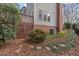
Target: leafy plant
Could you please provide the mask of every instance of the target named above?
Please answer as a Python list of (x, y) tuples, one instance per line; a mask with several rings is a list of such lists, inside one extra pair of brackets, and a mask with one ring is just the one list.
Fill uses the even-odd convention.
[(53, 42), (48, 44), (48, 45), (51, 49), (52, 51), (56, 53), (60, 53), (61, 51), (65, 51), (70, 49), (74, 47), (75, 47), (75, 41), (76, 37), (77, 37), (75, 33), (71, 31), (71, 33), (70, 31), (67, 35), (66, 41), (62, 42)]
[(13, 4), (0, 4), (0, 43), (4, 43), (8, 40), (13, 38), (13, 40), (16, 36), (17, 29), (19, 18), (19, 11), (17, 7)]
[(76, 34), (79, 35), (79, 22), (76, 24), (75, 24), (73, 28)]
[(46, 38), (50, 39), (55, 38), (62, 38), (67, 34), (64, 32), (60, 32), (55, 34), (50, 34), (48, 33), (46, 37)]
[(71, 27), (71, 23), (67, 22), (65, 22), (64, 25), (66, 28), (66, 29), (70, 29)]
[(29, 33), (29, 40), (36, 43), (43, 41), (47, 38), (44, 37), (46, 37), (46, 33), (44, 31), (37, 29), (34, 30)]

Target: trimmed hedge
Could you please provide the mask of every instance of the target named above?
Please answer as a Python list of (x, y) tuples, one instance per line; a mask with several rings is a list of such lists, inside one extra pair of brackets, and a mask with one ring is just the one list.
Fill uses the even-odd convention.
[(11, 4), (0, 4), (0, 44), (3, 43), (7, 42), (5, 41), (13, 38), (14, 39), (16, 37), (17, 27), (19, 19), (20, 15), (19, 17), (20, 14), (19, 9), (15, 6), (17, 5)]

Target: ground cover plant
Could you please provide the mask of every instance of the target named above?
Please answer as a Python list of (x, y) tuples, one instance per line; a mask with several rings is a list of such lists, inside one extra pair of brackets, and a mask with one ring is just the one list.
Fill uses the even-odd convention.
[(47, 38), (48, 39), (57, 38), (61, 38), (65, 37), (66, 33), (65, 31), (61, 31), (58, 33), (53, 34), (47, 33), (46, 39)]
[(71, 49), (76, 46), (75, 41), (75, 40), (77, 36), (74, 32), (70, 31), (67, 35), (65, 39), (67, 39), (63, 42), (53, 42), (48, 44), (48, 45), (51, 49), (52, 51), (56, 53), (60, 53), (62, 51), (66, 51), (70, 49)]

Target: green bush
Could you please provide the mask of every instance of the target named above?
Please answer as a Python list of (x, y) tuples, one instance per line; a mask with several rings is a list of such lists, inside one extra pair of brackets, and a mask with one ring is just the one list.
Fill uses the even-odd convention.
[(76, 25), (76, 23), (70, 24), (72, 23), (65, 22), (64, 24), (64, 28), (69, 29), (71, 29), (71, 25), (72, 25), (72, 29), (73, 27), (73, 30)]
[(34, 30), (29, 33), (29, 40), (33, 42), (38, 43), (44, 41), (46, 38), (46, 33), (44, 31), (37, 29)]
[(16, 36), (16, 31), (17, 33), (16, 29), (17, 31), (17, 27), (19, 19), (19, 9), (13, 4), (0, 4), (0, 43), (5, 43), (7, 39), (8, 40), (13, 38), (13, 40)]
[(65, 22), (64, 25), (66, 29), (70, 29), (71, 27), (71, 23)]

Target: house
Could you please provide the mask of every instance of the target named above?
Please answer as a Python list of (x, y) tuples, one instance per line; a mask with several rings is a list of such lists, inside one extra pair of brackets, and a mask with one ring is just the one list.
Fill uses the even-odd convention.
[(62, 14), (61, 12), (62, 12), (61, 6), (62, 8), (61, 4), (51, 3), (36, 3), (38, 4), (34, 4), (34, 28), (39, 28), (47, 32), (50, 32), (51, 28), (53, 31), (54, 29), (58, 30), (58, 31), (63, 29), (62, 16), (61, 18)]
[[(46, 32), (55, 31), (59, 31), (63, 30), (63, 20), (62, 13), (63, 15), (62, 10), (62, 4), (58, 3), (27, 3), (27, 6), (25, 11), (27, 12), (23, 12), (25, 13), (21, 16), (21, 24), (20, 29), (22, 27), (24, 29), (24, 32), (27, 32), (27, 33), (32, 30), (35, 29), (40, 29)], [(23, 35), (23, 30), (19, 32), (21, 32), (22, 32), (22, 33), (19, 34), (22, 34)]]

